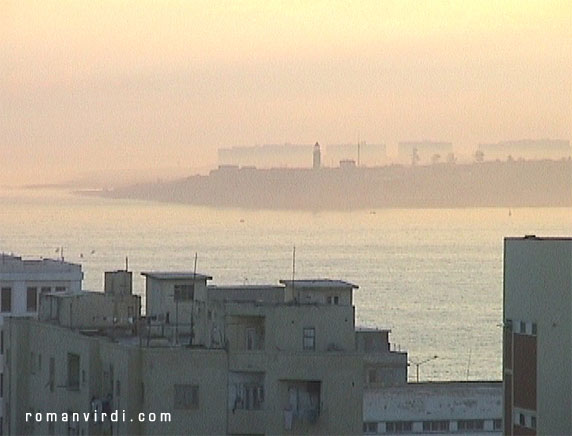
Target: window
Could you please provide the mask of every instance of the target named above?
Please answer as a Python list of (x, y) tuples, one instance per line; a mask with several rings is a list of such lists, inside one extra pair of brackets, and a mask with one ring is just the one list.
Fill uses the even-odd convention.
[(12, 308), (11, 309), (12, 297), (12, 289), (9, 287), (5, 287), (1, 288), (0, 306), (0, 311), (4, 313), (9, 312), (11, 312)]
[(262, 385), (258, 383), (240, 383), (235, 385), (236, 393), (234, 400), (233, 409), (258, 410), (262, 409), (264, 401), (264, 389)]
[(476, 419), (477, 420), (459, 420), (458, 423), (458, 430), (471, 431), (479, 431), (484, 429), (484, 420), (480, 420)]
[(327, 303), (329, 304), (338, 305), (339, 303), (339, 296), (328, 296), (327, 299)]
[(303, 331), (303, 349), (306, 350), (315, 350), (315, 328), (304, 328)]
[(184, 285), (174, 285), (174, 297), (175, 301), (189, 301), (194, 299), (194, 284), (186, 284)]
[(440, 421), (424, 421), (423, 424), (423, 431), (426, 432), (448, 432), (449, 430), (449, 421), (447, 420), (442, 420)]
[(49, 364), (49, 383), (48, 381), (50, 392), (54, 392), (55, 380), (55, 361), (54, 357), (50, 357)]
[(377, 422), (364, 422), (363, 427), (363, 432), (367, 434), (373, 434), (377, 433)]
[(520, 425), (524, 427), (525, 425), (525, 415), (521, 413), (519, 415), (519, 421)]
[(532, 335), (536, 336), (537, 334), (537, 325), (536, 323), (532, 323)]
[(376, 383), (378, 382), (377, 375), (377, 371), (375, 368), (372, 368), (368, 369), (368, 383)]
[(3, 330), (0, 330), (0, 355), (4, 354), (4, 334)]
[(178, 385), (174, 385), (174, 409), (199, 409), (199, 385), (187, 385), (189, 384), (182, 385), (176, 384)]
[(249, 350), (253, 350), (257, 349), (256, 333), (256, 329), (254, 328), (247, 328), (246, 331), (246, 349)]
[(526, 332), (526, 322), (522, 321), (520, 321), (520, 332), (521, 334), (525, 334)]
[(28, 287), (27, 290), (27, 311), (30, 312), (36, 312), (37, 310), (37, 288), (35, 287)]
[(493, 422), (493, 430), (502, 430), (502, 419), (494, 419)]
[(536, 418), (535, 416), (531, 416), (531, 428), (536, 429)]
[(412, 432), (412, 427), (413, 423), (410, 421), (393, 421), (391, 422), (387, 422), (386, 425), (386, 433), (395, 433)]
[(66, 287), (61, 286), (57, 286), (55, 289), (55, 292), (64, 292), (66, 291)]
[(70, 390), (79, 390), (80, 380), (80, 357), (78, 354), (68, 353), (67, 357), (68, 371), (68, 377), (67, 388)]
[(46, 294), (51, 292), (51, 287), (47, 286), (47, 287), (45, 286), (43, 287), (41, 287), (41, 294)]

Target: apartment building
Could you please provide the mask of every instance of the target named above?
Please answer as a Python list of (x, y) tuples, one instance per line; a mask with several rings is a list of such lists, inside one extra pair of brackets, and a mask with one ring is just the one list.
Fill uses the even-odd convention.
[[(211, 276), (190, 272), (143, 272), (146, 279), (146, 316), (135, 319), (128, 314), (137, 303), (130, 286), (114, 287), (99, 304), (83, 304), (83, 317), (66, 315), (72, 304), (76, 306), (95, 298), (90, 293), (81, 293), (74, 299), (51, 296), (41, 300), (39, 320), (11, 319), (7, 326), (9, 332), (8, 403), (5, 407), (10, 418), (4, 425), (6, 432), (33, 434), (332, 434), (356, 434), (362, 432), (363, 418), (362, 404), (364, 386), (375, 381), (367, 379), (366, 362), (379, 372), (379, 379), (390, 385), (405, 382), (407, 355), (390, 351), (387, 331), (370, 331), (364, 336), (356, 332), (353, 293), (357, 286), (340, 280), (284, 280), (275, 286), (208, 286)], [(91, 417), (104, 410), (110, 413), (118, 410), (119, 420), (61, 420), (65, 414), (86, 413)], [(129, 276), (111, 272), (110, 282), (121, 283)], [(48, 420), (48, 411), (55, 414)]]
[(364, 393), (364, 419), (363, 430), (364, 434), (445, 434), (500, 435), (502, 431), (502, 382), (480, 381), (470, 382), (454, 381), (450, 382), (409, 383), (398, 386), (390, 386), (382, 388), (365, 388)]
[(563, 434), (572, 434), (572, 336), (572, 238), (547, 238), (531, 235), (523, 237), (504, 238), (504, 301), (503, 305), (504, 333), (503, 343), (504, 433), (508, 435)]
[(5, 339), (5, 333), (3, 328), (5, 317), (36, 317), (40, 295), (51, 293), (57, 294), (80, 291), (83, 277), (81, 266), (58, 260), (47, 259), (31, 260), (23, 259), (17, 256), (0, 253), (0, 432), (4, 418), (2, 405), (5, 391), (4, 361)]

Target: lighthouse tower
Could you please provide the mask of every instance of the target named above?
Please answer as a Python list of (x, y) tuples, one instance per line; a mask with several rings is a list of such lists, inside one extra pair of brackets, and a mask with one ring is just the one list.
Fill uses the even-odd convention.
[(320, 168), (321, 164), (321, 157), (320, 146), (318, 142), (316, 142), (314, 146), (313, 155), (313, 169), (315, 170)]

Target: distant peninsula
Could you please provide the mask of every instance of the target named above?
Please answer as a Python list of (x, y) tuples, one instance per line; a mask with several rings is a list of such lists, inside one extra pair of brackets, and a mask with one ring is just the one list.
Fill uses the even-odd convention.
[(232, 207), (260, 209), (313, 210), (341, 210), (387, 208), (449, 208), (472, 207), (572, 207), (572, 163), (569, 159), (528, 161), (518, 160), (481, 162), (470, 164), (442, 163), (423, 166), (406, 166), (394, 165), (379, 167), (360, 167), (350, 164), (334, 168), (285, 168), (257, 169), (252, 167), (222, 166), (205, 176), (198, 175), (167, 182), (143, 183), (119, 188), (88, 192), (92, 195), (99, 195), (111, 198), (138, 199), (218, 207)]

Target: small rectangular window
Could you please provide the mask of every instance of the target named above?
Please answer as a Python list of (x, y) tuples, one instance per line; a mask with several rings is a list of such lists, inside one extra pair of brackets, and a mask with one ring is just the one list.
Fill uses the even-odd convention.
[(339, 303), (339, 296), (334, 296), (333, 300), (333, 304), (338, 305)]
[(3, 287), (2, 289), (1, 287), (0, 307), (0, 311), (4, 313), (9, 312), (11, 312), (12, 308), (11, 306), (12, 300), (12, 288), (8, 287)]
[(194, 284), (185, 284), (183, 285), (174, 285), (174, 301), (189, 301), (194, 299)]
[(369, 434), (373, 434), (377, 433), (377, 422), (365, 422), (363, 425), (363, 427), (364, 433)]
[(27, 301), (26, 305), (28, 313), (29, 312), (36, 312), (37, 310), (37, 288), (35, 287), (28, 287), (27, 290)]
[(46, 294), (51, 292), (51, 287), (47, 286), (43, 286), (45, 287), (41, 287), (41, 294)]
[(68, 353), (67, 357), (68, 371), (68, 381), (67, 386), (69, 390), (79, 390), (80, 382), (80, 355), (72, 353)]
[(58, 286), (56, 287), (55, 288), (55, 292), (64, 292), (66, 291), (66, 287), (62, 286)]
[(536, 323), (532, 323), (532, 335), (536, 336), (537, 334), (537, 325)]
[(174, 387), (174, 409), (199, 409), (199, 385), (193, 385), (183, 384), (185, 385), (176, 384)]
[(493, 422), (493, 430), (501, 430), (502, 428), (502, 419), (495, 419)]
[(378, 382), (377, 375), (377, 370), (374, 368), (370, 368), (368, 371), (368, 382), (371, 383), (376, 383)]
[(520, 321), (520, 332), (521, 334), (525, 334), (526, 332), (526, 322), (522, 321)]
[(49, 364), (49, 374), (48, 372), (49, 377), (49, 381), (48, 381), (50, 392), (54, 392), (55, 382), (55, 359), (54, 357), (50, 357)]
[(531, 428), (536, 429), (536, 418), (535, 416), (531, 416)]
[(525, 419), (525, 415), (521, 413), (519, 415), (519, 421), (520, 425), (524, 427), (525, 425), (526, 420)]
[(304, 328), (303, 331), (303, 349), (306, 350), (315, 350), (315, 328)]

